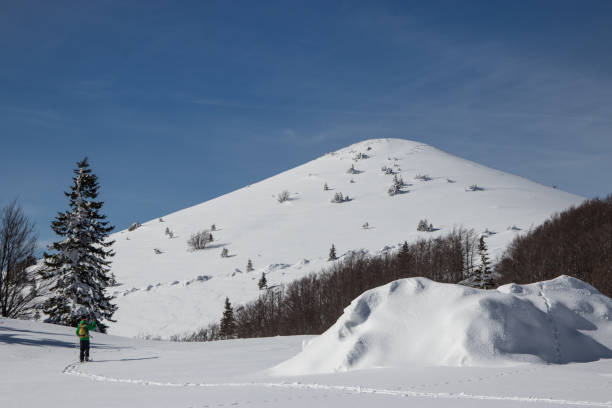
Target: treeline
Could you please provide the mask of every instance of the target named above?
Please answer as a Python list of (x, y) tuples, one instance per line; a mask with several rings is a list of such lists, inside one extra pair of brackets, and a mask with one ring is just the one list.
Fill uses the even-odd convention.
[(401, 278), (423, 276), (439, 282), (456, 283), (472, 274), (477, 246), (477, 237), (473, 230), (459, 228), (442, 237), (419, 240), (412, 244), (404, 243), (398, 251), (370, 257), (366, 252), (353, 252), (320, 273), (312, 274), (283, 286), (265, 290), (257, 300), (237, 308), (233, 313), (233, 333), (223, 333), (218, 324), (213, 324), (195, 333), (181, 336), (174, 336), (172, 340), (193, 341), (207, 341), (230, 337), (246, 338), (282, 335), (319, 334), (328, 329), (341, 315), (350, 302), (365, 291)]
[(578, 207), (572, 208), (555, 215), (529, 233), (515, 238), (494, 270), (501, 276), (500, 283), (528, 283), (551, 279), (563, 274), (575, 277), (589, 283), (608, 296), (612, 296), (612, 194), (606, 198), (589, 200)]
[[(189, 341), (206, 341), (230, 338), (266, 337), (280, 335), (320, 334), (336, 322), (350, 302), (365, 291), (401, 278), (423, 276), (439, 282), (475, 285), (481, 261), (484, 254), (479, 248), (478, 236), (471, 230), (460, 228), (443, 237), (420, 240), (412, 244), (404, 243), (399, 250), (372, 257), (364, 252), (354, 252), (317, 274), (311, 274), (287, 285), (267, 290), (256, 300), (233, 310), (225, 308), (224, 319), (231, 315), (232, 323), (223, 328), (214, 323), (190, 335), (174, 336), (172, 340)], [(500, 284), (514, 282), (522, 284), (551, 279), (563, 274), (575, 277), (589, 283), (608, 296), (612, 296), (612, 194), (604, 199), (594, 199), (555, 215), (541, 225), (526, 234), (517, 236), (494, 267), (495, 277), (494, 287)]]

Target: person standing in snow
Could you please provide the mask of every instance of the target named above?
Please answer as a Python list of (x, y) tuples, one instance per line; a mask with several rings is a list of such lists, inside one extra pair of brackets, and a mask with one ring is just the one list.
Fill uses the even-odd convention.
[(97, 329), (97, 325), (95, 320), (90, 323), (87, 322), (86, 317), (83, 317), (77, 326), (76, 333), (80, 340), (80, 362), (89, 361), (90, 339), (89, 335), (89, 331)]

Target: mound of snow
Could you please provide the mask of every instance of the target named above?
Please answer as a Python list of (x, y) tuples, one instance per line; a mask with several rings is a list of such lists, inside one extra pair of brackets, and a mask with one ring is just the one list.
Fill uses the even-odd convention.
[(480, 290), (458, 285), (437, 283), (425, 278), (402, 279), (366, 292), (353, 301), (334, 325), (323, 334), (310, 341), (301, 353), (273, 368), (272, 373), (282, 375), (297, 375), (405, 365), (464, 366), (494, 365), (523, 362), (560, 363), (593, 361), (602, 358), (612, 358), (612, 300), (580, 280), (565, 276), (553, 280), (527, 285), (509, 284), (494, 290)]

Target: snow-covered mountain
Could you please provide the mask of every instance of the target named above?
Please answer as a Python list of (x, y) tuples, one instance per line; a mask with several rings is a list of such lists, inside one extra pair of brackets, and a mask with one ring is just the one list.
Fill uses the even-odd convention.
[[(330, 247), (334, 243), (340, 256), (348, 251), (362, 248), (374, 253), (386, 248), (395, 248), (399, 242), (448, 233), (454, 226), (464, 226), (486, 234), (492, 257), (499, 254), (516, 235), (540, 223), (553, 213), (580, 203), (583, 198), (454, 156), (422, 143), (398, 139), (373, 139), (352, 145), (260, 182), (198, 205), (144, 223), (133, 231), (124, 230), (114, 234), (116, 255), (111, 268), (121, 285), (113, 288), (119, 308), (115, 315), (117, 322), (110, 326), (110, 333), (130, 336), (143, 335), (170, 335), (194, 330), (220, 318), (224, 300), (227, 295), (234, 304), (250, 301), (258, 296), (257, 282), (264, 271), (270, 286), (293, 280), (326, 267)], [(186, 242), (193, 233), (208, 228), (215, 223), (214, 240), (205, 250), (190, 251)], [(395, 174), (407, 185), (392, 197), (388, 192)], [(421, 219), (426, 219), (436, 228), (435, 232), (417, 232), (416, 227)], [(350, 201), (331, 203), (336, 192), (349, 197)], [(289, 191), (289, 199), (281, 204), (278, 200), (279, 193)], [(247, 273), (246, 266), (250, 258), (255, 270)], [(172, 230), (173, 238), (165, 234), (166, 228)], [(219, 256), (225, 247), (229, 257)]]

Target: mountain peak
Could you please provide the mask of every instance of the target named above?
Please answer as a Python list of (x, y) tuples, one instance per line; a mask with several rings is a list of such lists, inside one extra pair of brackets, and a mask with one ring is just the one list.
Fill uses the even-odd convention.
[[(329, 248), (334, 244), (340, 256), (352, 250), (363, 249), (375, 254), (383, 248), (394, 249), (400, 242), (447, 233), (458, 225), (486, 234), (492, 258), (499, 254), (516, 235), (543, 221), (551, 214), (581, 202), (580, 197), (457, 157), (420, 142), (398, 139), (369, 139), (346, 147), (254, 184), (195, 206), (144, 223), (133, 231), (124, 230), (114, 234), (116, 255), (111, 269), (122, 285), (114, 288), (119, 310), (115, 316), (118, 321), (110, 327), (112, 333), (130, 335), (147, 333), (169, 336), (218, 319), (227, 295), (234, 305), (249, 301), (258, 296), (257, 280), (265, 272), (270, 286), (289, 282), (326, 267)], [(186, 242), (194, 233), (210, 228), (213, 223), (217, 228), (212, 233), (214, 240), (203, 250), (191, 251)], [(417, 226), (423, 218), (432, 224), (435, 231), (417, 231)], [(255, 271), (246, 270), (248, 259)], [(225, 249), (228, 256), (220, 256)]]

